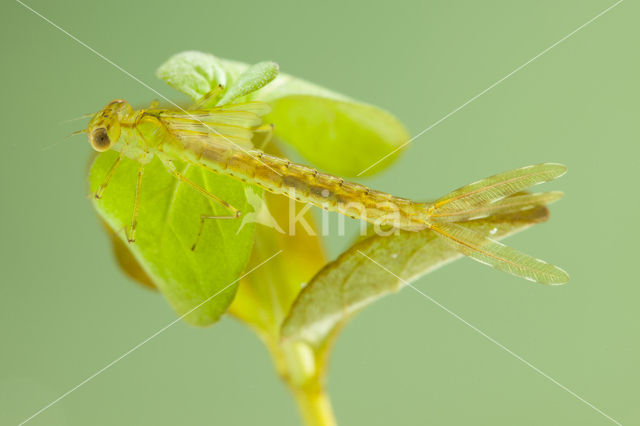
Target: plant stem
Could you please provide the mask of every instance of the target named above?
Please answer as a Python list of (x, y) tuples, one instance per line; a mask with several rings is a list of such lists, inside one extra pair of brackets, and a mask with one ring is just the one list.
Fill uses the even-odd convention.
[(306, 426), (335, 426), (336, 422), (328, 396), (323, 389), (316, 390), (312, 389), (292, 389), (300, 412)]
[(337, 426), (328, 395), (324, 388), (325, 365), (323, 353), (315, 351), (306, 344), (299, 342), (288, 343), (271, 341), (267, 344), (274, 359), (278, 373), (291, 391), (297, 404), (305, 426)]

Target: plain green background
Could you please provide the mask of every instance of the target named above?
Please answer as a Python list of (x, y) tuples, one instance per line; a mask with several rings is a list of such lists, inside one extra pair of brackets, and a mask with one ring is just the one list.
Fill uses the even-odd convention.
[[(640, 424), (640, 345), (638, 251), (640, 201), (638, 196), (640, 84), (638, 4), (627, 0), (416, 140), (394, 166), (378, 177), (360, 181), (400, 196), (428, 199), (495, 172), (545, 161), (567, 163), (570, 174), (547, 187), (566, 191), (566, 198), (552, 207), (551, 221), (510, 239), (509, 244), (568, 269), (572, 281), (561, 288), (535, 285), (464, 259), (420, 279), (416, 286), (621, 423)], [(115, 265), (109, 245), (86, 197), (85, 177), (90, 148), (84, 137), (64, 138), (86, 122), (60, 122), (98, 109), (118, 96), (140, 105), (155, 99), (154, 94), (17, 3), (5, 0), (0, 7), (1, 83), (0, 253), (2, 261), (0, 296), (0, 424), (16, 424), (176, 318), (162, 297), (127, 280)], [(608, 0), (351, 2), (149, 1), (56, 2), (31, 0), (29, 5), (153, 87), (176, 100), (184, 99), (153, 76), (155, 68), (173, 53), (192, 48), (243, 61), (275, 60), (287, 72), (390, 110), (404, 121), (414, 136), (614, 3)], [(606, 425), (612, 422), (415, 292), (407, 289), (366, 309), (342, 332), (333, 355), (328, 385), (340, 425)], [(276, 376), (262, 344), (240, 324), (228, 318), (205, 330), (178, 323), (30, 422), (34, 425), (197, 424), (236, 425), (296, 425), (299, 421), (294, 404)], [(332, 257), (348, 245), (348, 239), (330, 238)]]

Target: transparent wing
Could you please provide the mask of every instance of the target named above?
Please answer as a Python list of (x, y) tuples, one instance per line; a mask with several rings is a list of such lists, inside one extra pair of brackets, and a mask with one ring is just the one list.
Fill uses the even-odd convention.
[(449, 209), (438, 209), (428, 217), (430, 221), (443, 222), (459, 222), (472, 220), (500, 214), (507, 214), (530, 209), (549, 204), (562, 198), (563, 194), (560, 190), (542, 193), (517, 193), (501, 199), (485, 204), (475, 205), (469, 204), (467, 207), (457, 211)]
[(569, 277), (565, 271), (555, 266), (520, 252), (465, 227), (454, 223), (444, 223), (431, 226), (432, 230), (443, 237), (461, 253), (475, 260), (500, 270), (528, 280), (544, 284), (561, 284), (567, 282)]
[(250, 102), (242, 104), (232, 104), (210, 109), (187, 111), (162, 111), (159, 115), (160, 120), (164, 123), (168, 130), (182, 141), (190, 144), (195, 143), (205, 144), (207, 143), (228, 145), (231, 150), (234, 145), (243, 149), (249, 149), (253, 147), (251, 140), (253, 136), (253, 130), (262, 124), (261, 116), (269, 112), (270, 108), (267, 104), (260, 102)]
[(431, 210), (431, 214), (445, 215), (463, 211), (467, 211), (481, 205), (487, 204), (521, 191), (529, 187), (555, 179), (566, 173), (566, 166), (552, 163), (544, 163), (525, 167), (496, 175), (476, 182), (458, 189), (435, 202)]
[(250, 112), (257, 115), (261, 117), (267, 114), (271, 111), (271, 107), (267, 103), (261, 102), (246, 102), (248, 103), (231, 104), (227, 104), (216, 107), (217, 109), (225, 111), (229, 111), (229, 110)]

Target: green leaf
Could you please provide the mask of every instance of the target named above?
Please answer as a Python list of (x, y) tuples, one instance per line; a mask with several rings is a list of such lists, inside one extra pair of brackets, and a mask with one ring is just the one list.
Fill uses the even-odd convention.
[(218, 105), (224, 105), (238, 98), (252, 93), (265, 86), (276, 78), (278, 74), (278, 65), (273, 62), (262, 62), (248, 68), (244, 73), (239, 76), (237, 80), (229, 89), (218, 103)]
[[(274, 135), (279, 139), (294, 146), (305, 158), (327, 172), (347, 176), (356, 176), (383, 157), (404, 144), (410, 138), (405, 127), (389, 112), (286, 74), (279, 74), (269, 85), (267, 80), (277, 72), (272, 63), (261, 63), (250, 69), (248, 64), (217, 58), (213, 55), (190, 51), (175, 55), (158, 69), (157, 76), (196, 101), (209, 94), (220, 85), (224, 86), (222, 102), (226, 102), (237, 96), (242, 100), (258, 100), (270, 103), (273, 111), (264, 119), (275, 124)], [(393, 162), (402, 150), (399, 150), (365, 172), (364, 176), (376, 173)]]
[(231, 61), (222, 61), (212, 55), (194, 51), (186, 51), (173, 56), (157, 69), (156, 75), (178, 90), (186, 94), (196, 101), (209, 93), (220, 85), (226, 88), (247, 68), (246, 64), (235, 63)]
[[(385, 295), (399, 291), (405, 284), (395, 276), (410, 282), (460, 257), (460, 253), (431, 230), (417, 232), (401, 232), (387, 237), (374, 235), (364, 239), (354, 245), (336, 260), (326, 265), (299, 295), (282, 327), (282, 338), (301, 340), (315, 347), (326, 346), (348, 319), (363, 308)], [(535, 209), (467, 222), (465, 226), (485, 235), (500, 239), (521, 231), (548, 218), (548, 209), (542, 206)], [(364, 255), (378, 263), (374, 263)]]
[[(292, 95), (272, 101), (272, 112), (265, 117), (265, 121), (275, 123), (275, 135), (294, 146), (303, 156), (323, 170), (342, 176), (355, 176), (407, 141), (409, 137), (404, 127), (394, 116), (383, 110), (366, 104), (307, 95)], [(397, 153), (386, 158), (362, 174), (367, 175), (375, 173), (388, 166), (397, 157)]]
[(130, 278), (144, 286), (156, 290), (157, 289), (153, 281), (145, 271), (133, 254), (129, 248), (129, 244), (122, 239), (106, 222), (102, 221), (102, 222), (110, 237), (112, 245), (112, 249), (117, 263), (124, 273)]
[[(233, 284), (247, 264), (253, 243), (254, 224), (246, 224), (240, 229), (241, 220), (210, 220), (205, 222), (204, 231), (194, 252), (191, 249), (200, 227), (200, 214), (229, 215), (224, 208), (212, 202), (187, 184), (181, 183), (167, 171), (157, 158), (145, 166), (139, 209), (136, 243), (124, 243), (143, 271), (134, 273), (137, 280), (146, 275), (161, 292), (180, 316), (203, 304), (184, 318), (191, 324), (204, 326), (213, 323), (226, 311), (236, 292), (237, 283)], [(139, 163), (124, 158), (100, 200), (92, 199), (98, 214), (122, 241), (126, 241), (125, 233), (131, 223)], [(176, 162), (176, 166), (191, 180), (244, 212), (252, 211), (244, 195), (245, 185), (235, 180)], [(92, 165), (89, 176), (90, 190), (94, 194), (117, 157), (118, 152), (108, 151), (98, 155)], [(131, 264), (130, 256), (119, 253), (119, 260)], [(125, 271), (131, 275), (136, 268), (125, 267)]]

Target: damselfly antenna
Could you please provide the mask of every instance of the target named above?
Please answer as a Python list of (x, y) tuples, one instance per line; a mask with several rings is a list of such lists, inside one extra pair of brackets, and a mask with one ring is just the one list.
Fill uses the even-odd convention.
[(67, 136), (67, 138), (70, 137), (81, 134), (86, 133), (87, 133), (88, 129), (82, 129), (73, 132)]
[(77, 117), (62, 121), (58, 124), (64, 124), (77, 121), (79, 120), (86, 119), (93, 117), (94, 113), (88, 113)]
[[(65, 135), (65, 139), (69, 139), (73, 136), (88, 132), (87, 131), (87, 129), (81, 129), (83, 130), (78, 130), (71, 133), (66, 136)], [(56, 146), (61, 143), (61, 140), (57, 140), (57, 141), (51, 144), (45, 146), (40, 149), (42, 150), (47, 150), (52, 148)]]

